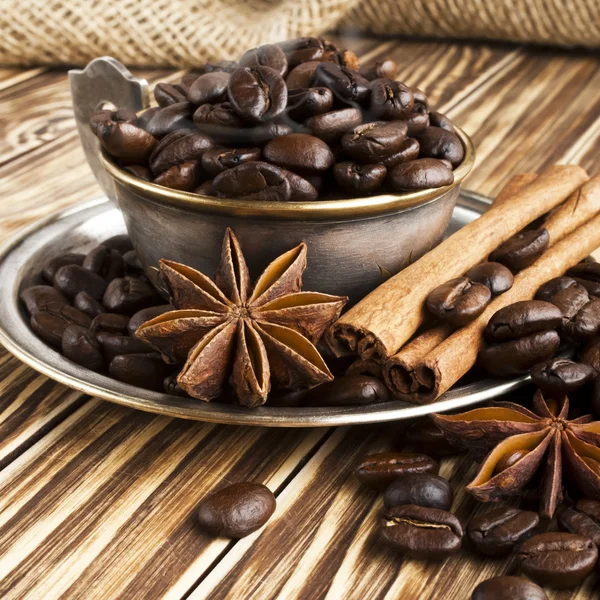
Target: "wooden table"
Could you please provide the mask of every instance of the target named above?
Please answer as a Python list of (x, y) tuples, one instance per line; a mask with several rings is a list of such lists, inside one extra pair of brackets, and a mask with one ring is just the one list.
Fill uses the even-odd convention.
[[(335, 599), (466, 599), (478, 581), (516, 569), (511, 559), (486, 560), (466, 552), (441, 564), (407, 560), (381, 548), (374, 533), (382, 500), (373, 492), (359, 486), (351, 471), (363, 454), (402, 446), (400, 429), (395, 425), (330, 429), (286, 430), (231, 427), (175, 420), (135, 411), (79, 394), (37, 374), (0, 348), (0, 596), (4, 599), (220, 599), (320, 598)], [(468, 182), (468, 188), (492, 195), (512, 173), (538, 169), (555, 162), (576, 162), (597, 174), (600, 145), (600, 58), (591, 54), (475, 44), (358, 39), (348, 42), (365, 60), (390, 55), (400, 63), (400, 80), (425, 89), (434, 103), (474, 137), (479, 162)], [(92, 197), (100, 191), (85, 162), (76, 133), (65, 70), (29, 69), (0, 69), (0, 239), (49, 212)], [(277, 494), (278, 510), (265, 529), (238, 542), (206, 537), (195, 526), (194, 509), (200, 498), (217, 486), (241, 480), (263, 482)], [(464, 485), (476, 472), (469, 458), (445, 460), (441, 474), (450, 478), (456, 491), (455, 512), (465, 524), (479, 506), (464, 495)], [(590, 598), (595, 581), (589, 579), (579, 591), (550, 593), (550, 598)], [(179, 79), (181, 71), (136, 71), (151, 82)]]

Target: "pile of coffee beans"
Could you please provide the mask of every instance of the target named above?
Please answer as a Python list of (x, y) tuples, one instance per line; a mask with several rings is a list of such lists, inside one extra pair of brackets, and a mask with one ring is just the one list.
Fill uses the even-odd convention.
[(471, 517), (465, 528), (456, 515), (451, 512), (454, 496), (450, 482), (439, 475), (440, 461), (419, 450), (427, 445), (438, 458), (457, 453), (451, 446), (435, 443), (440, 429), (429, 419), (411, 424), (402, 439), (402, 450), (397, 452), (382, 452), (365, 456), (356, 466), (354, 472), (360, 483), (383, 493), (383, 510), (378, 529), (378, 536), (386, 546), (406, 557), (429, 560), (442, 560), (463, 550), (494, 558), (513, 556), (521, 576), (494, 577), (477, 585), (472, 594), (472, 600), (540, 600), (548, 598), (540, 585), (556, 588), (571, 588), (581, 585), (597, 564), (600, 539), (600, 500), (582, 499), (573, 505), (568, 505), (558, 514), (557, 525), (541, 521), (538, 513), (503, 504), (485, 505)]
[(174, 370), (151, 348), (133, 335), (142, 323), (171, 309), (172, 305), (166, 304), (143, 273), (128, 236), (119, 235), (106, 240), (87, 254), (66, 254), (51, 258), (44, 265), (40, 279), (45, 282), (22, 289), (20, 297), (30, 317), (31, 328), (40, 338), (75, 363), (97, 372), (108, 374), (119, 381), (145, 388), (160, 391), (164, 389), (164, 381)]
[(321, 38), (304, 37), (248, 50), (235, 62), (208, 63), (195, 74), (187, 75), (177, 84), (159, 83), (153, 92), (158, 106), (148, 109), (138, 116), (125, 109), (96, 111), (89, 123), (106, 151), (130, 174), (165, 187), (211, 196), (266, 201), (307, 201), (436, 188), (454, 183), (453, 169), (464, 159), (464, 148), (447, 116), (431, 110), (426, 94), (394, 79), (399, 69), (393, 60), (383, 60), (362, 69), (355, 54)]

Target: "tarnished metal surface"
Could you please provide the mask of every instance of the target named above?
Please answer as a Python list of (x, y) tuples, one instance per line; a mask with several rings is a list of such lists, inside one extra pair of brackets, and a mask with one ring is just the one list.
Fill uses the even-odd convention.
[[(455, 409), (479, 403), (519, 387), (527, 378), (508, 381), (487, 380), (454, 389), (444, 395), (440, 401), (426, 406), (416, 406), (397, 401), (377, 405), (336, 408), (284, 408), (267, 406), (251, 409), (216, 402), (207, 404), (197, 400), (180, 398), (132, 387), (83, 368), (66, 359), (35, 336), (28, 326), (28, 320), (18, 300), (19, 289), (36, 282), (45, 259), (70, 251), (87, 252), (105, 238), (126, 231), (120, 211), (104, 198), (100, 199), (56, 213), (24, 230), (0, 251), (0, 287), (3, 291), (3, 301), (0, 305), (0, 343), (24, 362), (53, 379), (93, 396), (147, 411), (177, 417), (220, 423), (271, 426), (309, 427), (369, 423), (411, 418), (432, 412)], [(450, 228), (455, 229), (474, 219), (487, 208), (486, 203), (468, 196), (464, 191), (455, 210)]]

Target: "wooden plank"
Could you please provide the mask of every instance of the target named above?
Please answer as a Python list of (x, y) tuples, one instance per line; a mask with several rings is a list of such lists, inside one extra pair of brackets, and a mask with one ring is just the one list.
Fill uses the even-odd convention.
[(199, 500), (214, 487), (243, 479), (264, 482), (275, 491), (328, 432), (324, 430), (282, 432), (260, 428), (223, 427), (155, 416), (92, 399), (0, 473), (0, 595), (4, 598), (74, 599), (113, 598), (160, 598), (179, 582), (175, 597), (181, 598), (190, 584), (229, 546), (229, 540), (216, 540), (199, 532), (193, 511)]
[(35, 77), (45, 72), (48, 69), (44, 67), (36, 68), (31, 68), (7, 67), (5, 68), (0, 68), (0, 91), (4, 90), (21, 82)]
[[(267, 526), (258, 537), (240, 540), (232, 549), (195, 588), (188, 600), (212, 600), (259, 597), (263, 600), (282, 598), (289, 600), (309, 598), (313, 600), (386, 600), (422, 598), (428, 600), (467, 599), (478, 582), (497, 575), (515, 573), (515, 566), (511, 558), (498, 559), (482, 557), (466, 547), (458, 554), (443, 562), (411, 560), (381, 545), (378, 536), (378, 520), (382, 510), (381, 495), (359, 484), (352, 472), (362, 455), (394, 448), (397, 435), (393, 430), (373, 432), (373, 428), (355, 428), (351, 430), (338, 429), (280, 495), (276, 512)], [(456, 493), (453, 510), (464, 526), (473, 515), (487, 509), (464, 494), (464, 487), (475, 475), (476, 467), (469, 459), (459, 457), (442, 461), (441, 475), (449, 479)], [(591, 597), (596, 578), (591, 576), (579, 590), (564, 592), (548, 591), (549, 599), (562, 600)]]
[(83, 395), (62, 385), (58, 384), (39, 374), (19, 361), (0, 346), (0, 468), (7, 464), (80, 406), (86, 400)]
[(600, 61), (596, 56), (546, 52), (542, 53), (530, 50), (508, 70), (500, 71), (471, 94), (460, 104), (449, 111), (450, 116), (471, 135), (477, 149), (477, 165), (467, 181), (468, 187), (492, 195), (499, 189), (508, 176), (518, 172), (537, 170), (556, 162), (576, 162), (587, 168), (592, 175), (598, 173), (597, 151), (600, 134)]

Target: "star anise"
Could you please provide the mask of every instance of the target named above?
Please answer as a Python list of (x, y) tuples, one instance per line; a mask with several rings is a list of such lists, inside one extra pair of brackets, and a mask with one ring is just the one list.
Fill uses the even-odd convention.
[(161, 353), (167, 362), (185, 364), (177, 379), (178, 385), (194, 398), (209, 401), (221, 395), (224, 385), (230, 376), (234, 391), (240, 403), (251, 407), (264, 404), (272, 386), (290, 390), (309, 388), (334, 379), (314, 344), (338, 317), (348, 298), (313, 292), (301, 292), (302, 273), (306, 267), (306, 245), (302, 244), (276, 258), (262, 274), (252, 291), (247, 265), (235, 235), (228, 229), (224, 238), (221, 259), (214, 281), (189, 266), (167, 260), (160, 260), (160, 271), (171, 293), (171, 302), (177, 308), (147, 322), (137, 330), (136, 335)]
[(435, 421), (452, 444), (474, 452), (477, 459), (488, 452), (475, 479), (467, 486), (466, 490), (482, 502), (497, 501), (504, 497), (519, 494), (539, 470), (543, 468), (540, 514), (551, 518), (562, 499), (562, 483), (564, 479), (579, 488), (587, 497), (600, 500), (600, 423), (588, 415), (568, 421), (569, 401), (566, 396), (560, 401), (546, 400), (539, 389), (533, 399), (533, 412), (520, 405), (508, 402), (455, 415), (432, 415)]

